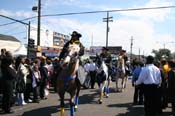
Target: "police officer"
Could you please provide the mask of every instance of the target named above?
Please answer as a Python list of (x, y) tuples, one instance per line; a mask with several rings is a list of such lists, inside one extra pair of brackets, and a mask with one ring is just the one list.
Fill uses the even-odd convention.
[(59, 61), (63, 58), (64, 58), (66, 51), (67, 53), (67, 49), (69, 45), (69, 44), (76, 43), (78, 43), (80, 47), (79, 56), (85, 55), (84, 54), (84, 47), (80, 41), (80, 37), (81, 39), (82, 35), (76, 31), (73, 31), (71, 35), (71, 40), (66, 43), (63, 48), (61, 54), (60, 52)]

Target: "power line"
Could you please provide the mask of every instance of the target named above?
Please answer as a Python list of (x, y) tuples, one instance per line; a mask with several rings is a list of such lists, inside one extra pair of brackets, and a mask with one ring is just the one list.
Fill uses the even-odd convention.
[[(71, 15), (86, 14), (102, 13), (107, 12), (119, 12), (132, 11), (145, 10), (149, 10), (164, 9), (171, 8), (175, 8), (175, 6), (162, 6), (158, 7), (150, 7), (140, 8), (136, 8), (122, 9), (114, 10), (116, 9), (112, 10), (107, 10), (95, 11), (83, 12), (69, 13), (56, 14), (52, 14), (42, 15), (41, 17), (57, 16), (62, 16)], [(16, 23), (17, 22), (9, 22), (11, 23), (1, 24), (0, 26), (4, 26)], [(19, 21), (31, 20), (29, 19), (37, 18), (37, 16), (33, 16), (35, 17), (32, 17), (21, 20)]]
[(4, 32), (2, 33), (8, 33), (14, 31), (18, 30), (16, 29), (21, 29), (21, 26), (16, 25), (18, 26), (12, 27), (10, 30), (9, 27), (7, 32), (7, 30)]
[[(0, 26), (4, 26), (12, 24), (17, 23), (15, 20), (14, 22), (4, 23), (6, 24), (1, 24)], [(36, 16), (28, 18), (26, 18), (18, 21), (24, 21), (32, 19), (38, 17)], [(2, 15), (1, 14), (1, 16), (2, 16)]]
[(163, 6), (159, 7), (154, 7), (140, 8), (126, 9), (113, 10), (109, 10), (97, 11), (83, 12), (71, 13), (55, 14), (42, 15), (42, 17), (55, 16), (59, 16), (70, 15), (85, 14), (101, 13), (108, 12), (118, 12), (129, 11), (144, 10), (160, 9), (173, 8), (175, 8), (175, 6)]

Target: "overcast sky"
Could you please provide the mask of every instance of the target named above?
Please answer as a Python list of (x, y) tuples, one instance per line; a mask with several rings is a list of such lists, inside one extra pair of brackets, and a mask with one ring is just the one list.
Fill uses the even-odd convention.
[[(140, 53), (145, 55), (149, 55), (153, 49), (158, 49), (164, 47), (174, 51), (175, 47), (175, 38), (175, 8), (167, 8), (169, 9), (149, 10), (130, 11), (120, 12), (110, 12), (109, 15), (113, 17), (113, 22), (109, 22), (109, 29), (110, 27), (108, 45), (111, 46), (121, 46), (128, 52), (130, 52), (131, 37), (133, 37), (133, 53), (138, 54), (140, 48)], [(87, 49), (90, 45), (99, 46), (106, 46), (106, 23), (102, 20), (107, 16), (106, 12), (102, 13), (86, 14), (58, 16), (52, 17), (42, 17), (41, 19), (42, 29), (46, 28), (50, 30), (54, 31), (68, 35), (75, 30), (83, 34), (81, 40)], [(175, 6), (175, 0), (42, 0), (42, 15), (51, 14), (60, 14), (69, 13), (84, 12), (95, 11), (114, 10), (151, 7), (171, 6)], [(1, 0), (0, 9), (0, 14), (14, 18), (19, 20), (35, 16), (37, 16), (37, 13), (32, 11), (32, 7), (37, 5), (38, 0)], [(0, 33), (3, 34), (12, 35), (16, 37), (24, 43), (27, 43), (27, 26), (18, 23), (2, 26), (4, 24), (12, 22), (13, 21), (0, 17)], [(30, 20), (32, 25), (37, 25), (37, 19), (35, 18)], [(28, 22), (28, 20), (24, 22)], [(44, 31), (41, 32), (44, 33)]]

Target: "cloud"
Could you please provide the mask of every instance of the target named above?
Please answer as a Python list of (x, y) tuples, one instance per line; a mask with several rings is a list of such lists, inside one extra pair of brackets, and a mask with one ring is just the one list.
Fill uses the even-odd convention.
[(174, 44), (175, 46), (174, 36), (172, 35), (166, 34), (162, 34), (164, 35), (157, 35), (157, 37), (159, 41), (156, 41), (155, 45), (157, 49), (160, 48), (158, 49), (162, 48), (160, 49), (164, 48), (167, 48), (171, 50), (172, 51), (174, 51)]
[[(47, 20), (50, 26), (52, 26), (52, 30), (55, 31), (65, 34), (69, 35), (73, 31), (75, 30), (76, 31), (80, 32), (82, 35), (82, 39), (81, 39), (83, 43), (84, 43), (87, 48), (89, 48), (92, 41), (93, 35), (94, 37), (94, 43), (99, 43), (95, 45), (102, 45), (103, 43), (103, 41), (104, 37), (99, 37), (102, 36), (101, 32), (104, 32), (99, 30), (102, 30), (101, 27), (105, 27), (101, 23), (97, 23), (95, 24), (86, 22), (85, 24), (85, 22), (81, 22), (77, 20), (73, 20), (61, 18), (57, 19), (53, 18), (48, 18)], [(95, 37), (98, 37), (98, 39), (95, 39)]]
[(42, 4), (45, 4), (43, 5), (48, 7), (52, 6), (65, 5), (72, 5), (70, 6), (80, 4), (80, 1), (78, 0), (47, 0)]
[[(108, 43), (109, 46), (121, 46), (129, 52), (130, 52), (131, 36), (133, 37), (133, 53), (138, 54), (139, 48), (141, 51), (141, 53), (145, 53), (146, 55), (151, 54), (153, 48), (154, 49), (158, 49), (162, 46), (158, 46), (156, 42), (157, 40), (162, 41), (166, 39), (166, 41), (173, 41), (173, 36), (168, 34), (158, 33), (156, 33), (156, 27), (154, 23), (151, 19), (140, 18), (136, 19), (125, 16), (126, 17), (121, 17), (114, 21), (109, 23), (110, 30), (109, 34)], [(94, 23), (86, 21), (80, 21), (77, 17), (77, 20), (74, 16), (74, 19), (62, 18), (57, 19), (52, 17), (53, 18), (49, 17), (51, 18), (44, 19), (48, 21), (48, 26), (49, 24), (53, 31), (54, 30), (61, 33), (68, 34), (72, 32), (74, 30), (79, 31), (83, 36), (81, 40), (88, 49), (91, 46), (92, 42), (94, 46), (105, 46), (106, 44), (106, 24), (103, 22), (96, 22)]]
[(3, 15), (11, 17), (20, 17), (27, 18), (31, 17), (36, 16), (36, 13), (31, 12), (33, 11), (28, 12), (24, 11), (17, 11), (15, 12), (7, 10), (1, 9), (0, 10), (0, 14)]
[[(170, 15), (170, 14), (172, 11), (172, 9), (168, 8), (166, 9), (158, 9), (142, 10), (135, 11), (133, 12), (134, 11), (128, 12), (130, 11), (125, 12), (121, 12), (121, 15), (126, 16), (135, 17), (144, 19), (148, 19), (153, 21), (157, 21), (159, 22), (163, 21), (167, 18), (169, 18), (166, 16)], [(148, 3), (141, 7), (144, 8), (158, 7), (167, 6), (172, 6), (173, 4), (172, 2), (168, 2), (164, 1), (163, 2), (160, 0), (150, 0)], [(137, 6), (133, 7), (136, 8), (140, 8)]]

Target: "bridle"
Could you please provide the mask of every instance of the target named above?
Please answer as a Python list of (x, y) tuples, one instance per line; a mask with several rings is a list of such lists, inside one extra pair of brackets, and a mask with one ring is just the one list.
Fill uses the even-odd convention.
[(69, 66), (69, 65), (74, 63), (79, 59), (79, 55), (78, 54), (80, 49), (78, 44), (73, 44), (75, 43), (71, 44), (70, 44), (67, 49), (67, 54), (66, 52), (63, 58), (61, 64), (62, 62), (62, 68)]

